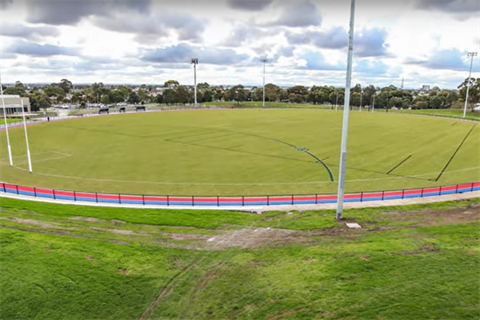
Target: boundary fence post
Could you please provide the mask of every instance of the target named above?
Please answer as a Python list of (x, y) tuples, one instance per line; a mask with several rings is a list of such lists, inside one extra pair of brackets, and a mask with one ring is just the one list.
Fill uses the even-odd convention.
[(36, 193), (36, 187), (34, 187), (34, 196), (36, 197), (37, 196)]
[(385, 191), (382, 191), (382, 201), (384, 201), (384, 195)]
[(457, 183), (456, 188), (456, 189), (455, 193), (458, 194), (458, 190), (459, 186)]
[(271, 205), (270, 204), (270, 197), (271, 196), (267, 195), (267, 206)]
[(192, 201), (192, 206), (195, 206), (194, 196), (192, 196), (191, 203)]
[(74, 189), (73, 193), (74, 197), (74, 201), (78, 201), (76, 199), (76, 192)]
[(421, 193), (421, 198), (423, 198), (424, 193), (424, 189), (422, 186)]
[(144, 206), (145, 204), (145, 195), (142, 194), (142, 202)]
[(119, 193), (118, 196), (119, 204), (121, 204), (121, 196)]
[(98, 203), (98, 194), (99, 193), (95, 192), (96, 203)]
[(360, 202), (363, 202), (363, 192), (361, 192), (360, 197)]
[(291, 205), (294, 205), (294, 195), (292, 195), (291, 200)]
[(471, 186), (471, 191), (469, 192), (472, 192), (474, 187), (474, 183), (472, 183)]
[(405, 189), (402, 189), (402, 201), (404, 199), (405, 191)]
[(16, 186), (16, 190), (17, 196), (19, 194), (18, 185), (14, 185)]
[(1, 183), (3, 184), (3, 189), (5, 193), (7, 193), (5, 185), (5, 183)]
[(219, 196), (217, 196), (217, 207), (219, 207)]
[(167, 206), (170, 206), (169, 196), (167, 194)]
[(439, 196), (443, 195), (442, 194), (442, 185), (439, 190)]
[(55, 188), (54, 190), (53, 188), (53, 195), (55, 201), (56, 199)]
[(245, 206), (245, 200), (244, 202), (245, 198), (244, 200), (245, 196), (242, 196), (242, 206)]

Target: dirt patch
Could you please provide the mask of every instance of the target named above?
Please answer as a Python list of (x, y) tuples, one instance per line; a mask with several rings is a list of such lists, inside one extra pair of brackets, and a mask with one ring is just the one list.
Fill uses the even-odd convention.
[(130, 272), (125, 268), (119, 268), (116, 273), (119, 274), (127, 274)]
[(69, 218), (69, 220), (81, 221), (90, 222), (101, 222), (103, 221), (97, 218), (89, 217), (78, 216), (73, 217)]
[(24, 224), (32, 225), (44, 228), (59, 228), (58, 226), (50, 223), (47, 223), (36, 220), (30, 219), (11, 218), (8, 219), (8, 220)]
[(289, 316), (295, 314), (296, 312), (292, 310), (284, 310), (282, 312), (268, 317), (267, 320), (274, 320), (285, 316)]
[(302, 260), (305, 262), (313, 262), (317, 260), (315, 258), (307, 257)]
[(394, 216), (396, 221), (409, 221), (416, 222), (416, 225), (428, 226), (432, 225), (447, 224), (461, 222), (466, 222), (480, 220), (480, 204), (475, 204), (462, 208), (455, 208), (442, 210), (430, 209), (426, 209), (417, 211), (401, 212), (385, 212), (382, 214), (389, 216)]
[(126, 224), (126, 222), (118, 220), (113, 219), (109, 221), (111, 222), (111, 223), (115, 225), (122, 225)]
[(401, 254), (406, 255), (412, 255), (420, 253), (433, 252), (439, 252), (440, 250), (436, 244), (434, 243), (424, 243), (421, 247), (415, 250), (401, 252)]
[(175, 233), (165, 233), (162, 235), (169, 237), (174, 240), (189, 240), (193, 239), (194, 240), (206, 240), (210, 238), (212, 236), (208, 235), (191, 234)]
[(52, 252), (54, 250), (50, 248), (44, 248), (44, 251), (48, 252)]
[(86, 257), (86, 260), (90, 260), (89, 261), (94, 259), (93, 256), (89, 255)]
[(220, 250), (232, 247), (248, 248), (259, 247), (267, 245), (271, 246), (297, 243), (308, 242), (311, 240), (302, 232), (292, 230), (265, 228), (259, 228), (255, 229), (251, 228), (252, 229), (230, 230), (225, 232), (224, 234), (215, 236), (208, 239), (205, 245), (204, 249), (209, 250)]
[(97, 228), (93, 227), (88, 229), (102, 232), (108, 232), (117, 234), (128, 235), (133, 235), (136, 233), (131, 230), (110, 229), (104, 228)]

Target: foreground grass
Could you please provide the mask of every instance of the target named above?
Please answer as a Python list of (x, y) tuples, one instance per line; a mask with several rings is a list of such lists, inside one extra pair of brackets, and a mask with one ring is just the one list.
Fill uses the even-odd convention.
[[(480, 241), (480, 199), (403, 207), (346, 210), (345, 217), (364, 226), (363, 230), (349, 230), (334, 220), (334, 211), (253, 214), (221, 211), (181, 211), (83, 207), (29, 202), (2, 198), (0, 218), (0, 284), (2, 288), (0, 319), (321, 319), (478, 319), (480, 315), (479, 299)], [(263, 232), (256, 245), (244, 246), (234, 243), (226, 247), (214, 246), (207, 239), (246, 230)], [(281, 237), (273, 237), (277, 232), (283, 232)]]

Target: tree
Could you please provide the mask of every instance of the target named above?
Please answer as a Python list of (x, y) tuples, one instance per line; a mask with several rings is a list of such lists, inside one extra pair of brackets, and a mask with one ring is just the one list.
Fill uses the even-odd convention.
[(69, 93), (73, 87), (73, 86), (72, 82), (67, 79), (62, 79), (59, 84), (59, 87), (63, 90), (65, 94)]
[(470, 103), (471, 109), (473, 112), (473, 108), (475, 104), (479, 102), (480, 96), (480, 78), (474, 79), (476, 78), (470, 77), (472, 78), (467, 78), (457, 87), (461, 90), (460, 91), (459, 93), (463, 100), (464, 102), (465, 100), (467, 89), (467, 87), (470, 86), (469, 92), (468, 103)]
[(154, 101), (159, 104), (162, 104), (163, 102), (163, 96), (160, 92), (159, 94), (157, 94)]
[(165, 82), (164, 85), (165, 88), (176, 88), (180, 85), (178, 81), (174, 80), (169, 80)]
[(445, 98), (443, 96), (437, 95), (430, 100), (430, 102), (431, 108), (435, 109), (439, 109), (444, 107), (445, 102)]
[(202, 102), (211, 102), (213, 99), (214, 94), (212, 90), (205, 90), (203, 94), (203, 97)]
[(109, 95), (105, 94), (101, 96), (101, 100), (99, 101), (103, 104), (106, 104), (107, 105), (111, 103)]
[(132, 91), (129, 95), (128, 99), (128, 103), (135, 104), (139, 103), (141, 101), (139, 97), (136, 92)]
[(38, 102), (38, 104), (39, 108), (44, 109), (44, 112), (46, 112), (46, 109), (50, 107), (51, 107), (51, 103), (46, 98), (42, 97)]
[(188, 87), (182, 86), (178, 86), (175, 91), (175, 99), (177, 103), (185, 104), (193, 101), (193, 94), (191, 94), (187, 88)]
[(25, 88), (24, 87), (20, 87), (14, 86), (16, 87), (9, 87), (7, 88), (3, 91), (5, 95), (18, 95), (22, 97), (26, 96)]
[(176, 103), (176, 95), (175, 90), (171, 89), (167, 89), (163, 92), (162, 99), (163, 99), (163, 103), (167, 104), (167, 105)]
[(450, 91), (452, 92), (449, 92), (446, 98), (446, 106), (450, 108), (453, 106), (453, 105), (458, 99), (459, 98), (457, 93), (454, 91)]
[(287, 89), (288, 97), (290, 101), (290, 102), (299, 103), (304, 103), (307, 99), (308, 94), (308, 90), (305, 86), (297, 85), (295, 86)]
[(238, 104), (241, 102), (246, 100), (246, 93), (244, 89), (244, 86), (239, 84), (239, 85), (234, 86), (228, 91), (228, 95), (227, 95), (229, 100), (237, 101), (237, 105)]

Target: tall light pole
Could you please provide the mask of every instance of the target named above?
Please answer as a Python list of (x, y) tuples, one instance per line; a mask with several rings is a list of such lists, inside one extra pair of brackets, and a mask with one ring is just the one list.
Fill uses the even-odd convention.
[(344, 197), (345, 186), (346, 168), (347, 144), (348, 124), (350, 97), (350, 93), (352, 69), (353, 49), (354, 28), (355, 6), (355, 0), (351, 0), (351, 8), (350, 23), (347, 68), (346, 81), (345, 94), (344, 109), (342, 131), (340, 162), (339, 177), (337, 199), (337, 207), (336, 218), (337, 220), (342, 218), (343, 211)]
[(198, 63), (198, 59), (196, 58), (192, 58), (191, 60), (191, 64), (193, 64), (194, 68), (194, 107), (198, 106), (197, 105), (197, 89), (196, 72), (196, 66)]
[(262, 107), (265, 107), (265, 76), (266, 64), (268, 61), (268, 59), (266, 58), (262, 58), (261, 61), (263, 64), (263, 98)]
[(376, 91), (373, 95), (373, 99), (372, 110), (372, 114), (374, 112), (375, 106), (375, 101)]
[(470, 85), (470, 81), (472, 68), (473, 60), (474, 56), (477, 56), (477, 52), (469, 52), (467, 57), (471, 57), (470, 67), (469, 71), (469, 75), (467, 81), (467, 88), (465, 102), (463, 117), (464, 118), (466, 117), (466, 113), (467, 109), (469, 92)]
[(11, 148), (9, 136), (8, 125), (6, 115), (7, 111), (4, 98), (3, 89), (3, 85), (0, 79), (0, 92), (2, 103), (4, 119), (5, 129), (7, 141), (7, 147), (9, 159), (9, 162), (10, 166), (13, 166), (13, 162)]
[(363, 88), (361, 91), (360, 109), (359, 112), (363, 111), (362, 110), (363, 98)]
[(338, 108), (338, 90), (336, 90), (336, 100), (335, 109), (337, 112)]

